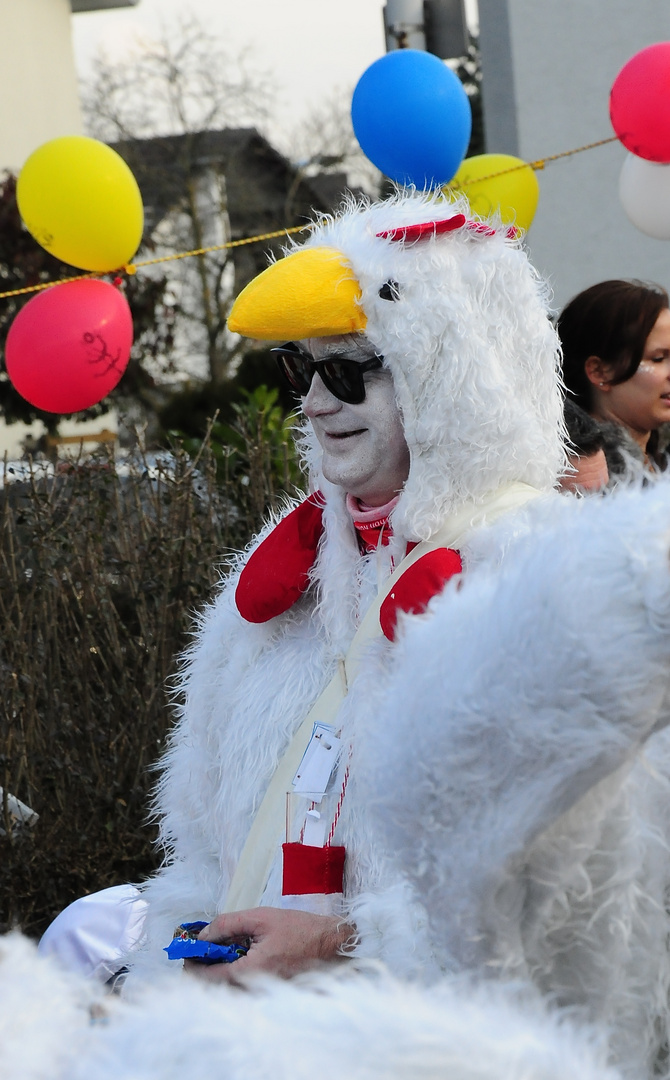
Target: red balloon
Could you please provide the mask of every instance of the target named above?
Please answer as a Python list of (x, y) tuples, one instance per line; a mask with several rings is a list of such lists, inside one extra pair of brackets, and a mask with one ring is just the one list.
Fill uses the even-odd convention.
[(128, 363), (133, 337), (132, 317), (125, 297), (117, 288), (103, 281), (92, 279), (56, 285), (35, 296), (21, 310), (12, 323), (6, 341), (6, 365), (9, 378), (18, 392), (35, 407), (47, 412), (70, 414), (88, 408), (102, 400), (119, 382)]
[(617, 137), (630, 152), (641, 158), (658, 163), (670, 163), (670, 42), (662, 42), (650, 46), (637, 53), (625, 64), (614, 81), (610, 95), (610, 119)]

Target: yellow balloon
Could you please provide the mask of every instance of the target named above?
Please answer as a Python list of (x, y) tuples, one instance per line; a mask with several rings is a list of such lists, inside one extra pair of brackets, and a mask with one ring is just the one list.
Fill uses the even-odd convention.
[(94, 139), (82, 136), (66, 136), (46, 142), (31, 154), (20, 173), (17, 185), (17, 200), (20, 213), (30, 233), (46, 250), (62, 261), (84, 270), (106, 272), (120, 268), (131, 260), (141, 241), (143, 226), (143, 205), (137, 182), (124, 160), (108, 146)]
[(536, 211), (539, 197), (539, 186), (534, 170), (521, 159), (511, 155), (501, 154), (484, 154), (465, 159), (445, 191), (449, 193), (464, 194), (468, 199), (473, 212), (487, 218), (498, 212), (505, 224), (514, 224), (525, 231), (530, 227)]

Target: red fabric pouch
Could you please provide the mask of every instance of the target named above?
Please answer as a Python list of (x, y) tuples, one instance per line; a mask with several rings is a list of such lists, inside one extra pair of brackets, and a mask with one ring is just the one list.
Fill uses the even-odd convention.
[(327, 845), (323, 847), (314, 847), (295, 842), (282, 844), (283, 858), (283, 885), (282, 892), (284, 896), (295, 895), (341, 893), (343, 890), (343, 878), (345, 858), (345, 847), (340, 845)]

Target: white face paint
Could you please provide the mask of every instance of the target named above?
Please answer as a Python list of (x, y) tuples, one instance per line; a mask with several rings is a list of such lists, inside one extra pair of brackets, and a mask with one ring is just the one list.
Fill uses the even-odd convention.
[[(323, 451), (322, 470), (325, 478), (371, 506), (383, 505), (401, 490), (408, 475), (410, 459), (391, 375), (387, 369), (381, 368), (364, 373), (365, 395), (363, 403), (353, 405), (341, 401), (328, 390), (319, 375), (314, 376), (308, 393), (302, 401), (303, 412), (309, 419)], [(337, 356), (361, 363), (375, 355), (375, 350), (363, 334), (305, 339), (300, 344), (301, 350), (315, 361)]]

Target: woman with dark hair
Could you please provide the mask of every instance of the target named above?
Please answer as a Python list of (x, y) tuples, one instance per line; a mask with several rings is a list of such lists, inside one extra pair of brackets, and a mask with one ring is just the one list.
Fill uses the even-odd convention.
[(600, 424), (610, 474), (623, 472), (632, 459), (651, 467), (665, 468), (665, 455), (659, 452), (658, 428), (670, 421), (670, 303), (667, 292), (659, 286), (619, 280), (612, 280), (599, 283), (580, 293), (569, 302), (559, 317), (557, 327), (563, 349), (563, 378), (571, 400)]

